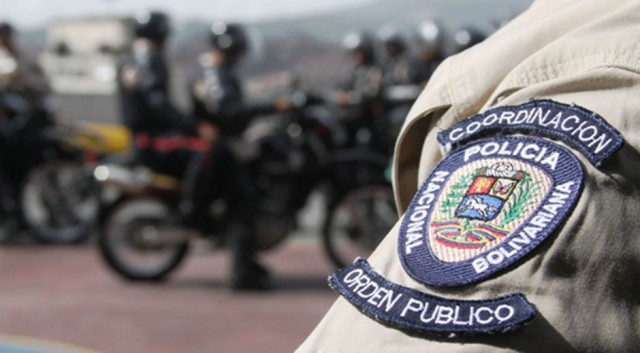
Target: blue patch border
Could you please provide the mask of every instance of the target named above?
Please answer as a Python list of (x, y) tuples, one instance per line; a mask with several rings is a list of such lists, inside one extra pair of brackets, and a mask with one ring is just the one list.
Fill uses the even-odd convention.
[[(401, 263), (407, 273), (418, 282), (428, 285), (440, 287), (457, 287), (479, 282), (505, 269), (529, 254), (534, 250), (556, 230), (564, 221), (577, 202), (583, 186), (584, 173), (581, 164), (575, 156), (564, 148), (541, 138), (504, 136), (476, 141), (449, 155), (435, 166), (432, 172), (422, 185), (406, 211), (400, 228), (397, 249)], [(491, 142), (501, 143), (505, 141), (512, 142), (530, 142), (545, 146), (551, 151), (559, 151), (558, 171), (552, 171), (547, 167), (535, 164), (553, 178), (553, 184), (548, 195), (540, 202), (543, 206), (550, 198), (554, 187), (569, 181), (575, 181), (579, 184), (573, 189), (566, 203), (558, 213), (530, 244), (522, 247), (521, 251), (497, 265), (492, 266), (484, 272), (477, 273), (472, 266), (473, 261), (500, 247), (497, 247), (464, 261), (447, 263), (439, 260), (431, 251), (429, 238), (426, 233), (431, 219), (431, 209), (425, 220), (425, 226), (422, 237), (424, 243), (419, 246), (412, 248), (411, 254), (405, 254), (404, 250), (407, 245), (407, 230), (410, 223), (410, 214), (419, 206), (418, 202), (438, 171), (446, 171), (450, 172), (442, 185), (448, 184), (450, 175), (464, 165), (480, 159), (493, 158), (497, 156), (484, 157), (477, 154), (467, 161), (463, 160), (466, 149)], [(538, 211), (533, 211), (518, 229), (508, 235), (502, 244), (506, 243), (526, 227)], [(442, 187), (434, 196), (434, 200), (438, 200), (442, 192)], [(511, 156), (507, 158), (517, 159), (530, 164), (531, 162), (515, 156)]]
[[(493, 133), (528, 133), (559, 140), (576, 149), (586, 157), (594, 166), (598, 167), (624, 145), (624, 139), (619, 131), (612, 126), (603, 118), (597, 114), (579, 106), (566, 104), (550, 100), (533, 100), (522, 105), (497, 107), (464, 120), (438, 134), (438, 142), (448, 150), (476, 138), (481, 138)], [(583, 121), (587, 121), (601, 129), (611, 140), (611, 144), (599, 152), (591, 150), (589, 146), (571, 134), (561, 130), (557, 130), (540, 125), (529, 123), (519, 123), (515, 124), (497, 123), (483, 126), (482, 122), (488, 117), (495, 114), (499, 116), (506, 112), (515, 113), (539, 107), (545, 108), (549, 110), (551, 116), (561, 113), (574, 115)], [(448, 137), (456, 129), (465, 129), (472, 124), (480, 124), (479, 128), (455, 141)]]
[[(329, 278), (329, 286), (342, 296), (360, 311), (369, 317), (387, 326), (411, 333), (441, 335), (451, 338), (457, 335), (464, 336), (473, 336), (509, 332), (521, 327), (534, 318), (537, 312), (535, 308), (522, 293), (518, 293), (487, 300), (469, 300), (449, 299), (427, 294), (389, 281), (374, 271), (366, 260), (359, 258), (350, 266), (335, 271)], [(394, 306), (385, 311), (369, 299), (380, 291), (358, 295), (346, 282), (346, 277), (355, 271), (361, 271), (359, 282), (364, 276), (378, 287), (403, 295), (397, 299)], [(472, 321), (472, 312), (479, 316), (479, 308), (487, 308), (483, 311), (485, 320), (487, 309), (494, 314), (504, 310), (505, 306), (513, 309), (513, 315), (507, 319), (501, 321), (496, 314), (495, 322), (488, 324)], [(451, 314), (451, 308), (455, 308), (456, 319), (449, 317), (449, 322), (442, 324), (436, 324), (443, 307), (447, 308)], [(426, 305), (427, 312), (430, 306), (435, 308), (429, 322), (421, 320), (422, 311)], [(468, 322), (458, 321), (458, 315), (468, 313)], [(412, 304), (417, 306), (418, 302), (422, 303), (422, 309), (412, 307), (411, 311), (406, 309)], [(365, 287), (359, 290), (364, 291)]]

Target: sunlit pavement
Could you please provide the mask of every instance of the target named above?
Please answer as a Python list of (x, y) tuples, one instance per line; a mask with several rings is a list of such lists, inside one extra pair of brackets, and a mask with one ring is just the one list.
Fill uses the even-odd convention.
[[(209, 252), (201, 249), (193, 253), (176, 274), (166, 282), (158, 284), (136, 284), (123, 281), (107, 270), (92, 245), (71, 246), (3, 245), (0, 250), (0, 334), (32, 338), (38, 340), (61, 342), (99, 352), (129, 353), (146, 352), (192, 352), (249, 353), (292, 352), (312, 330), (337, 296), (326, 287), (326, 278), (331, 269), (317, 241), (311, 236), (292, 238), (277, 249), (265, 254), (261, 258), (273, 271), (274, 289), (263, 293), (233, 293), (225, 287), (228, 257), (224, 251)], [(28, 352), (24, 350), (3, 350), (0, 335), (0, 352)], [(50, 352), (65, 352), (53, 344)]]

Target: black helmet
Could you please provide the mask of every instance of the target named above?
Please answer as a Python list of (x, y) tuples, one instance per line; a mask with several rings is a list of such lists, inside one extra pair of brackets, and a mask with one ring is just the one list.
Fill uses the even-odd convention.
[(135, 37), (146, 38), (153, 40), (163, 40), (168, 36), (170, 29), (170, 24), (169, 17), (165, 14), (161, 12), (151, 11), (141, 11), (135, 15)]
[(418, 25), (417, 32), (417, 39), (419, 44), (422, 49), (429, 50), (434, 50), (434, 51), (442, 49), (444, 44), (445, 34), (444, 27), (439, 21), (430, 19), (422, 22)]
[(380, 32), (380, 37), (383, 45), (388, 48), (392, 48), (399, 53), (403, 53), (406, 49), (406, 43), (404, 37), (396, 30), (390, 27), (384, 27)]
[(487, 37), (478, 30), (474, 28), (467, 27), (457, 30), (454, 36), (455, 52), (460, 52), (469, 48), (483, 41)]
[(352, 32), (347, 34), (343, 40), (343, 45), (345, 49), (351, 53), (358, 51), (364, 53), (368, 57), (372, 57), (374, 53), (374, 41), (372, 35), (366, 32)]
[(242, 26), (238, 24), (222, 22), (223, 21), (216, 21), (211, 25), (210, 30), (209, 37), (212, 47), (229, 54), (241, 54), (245, 52), (249, 49), (249, 44), (248, 39)]
[(4, 34), (9, 35), (13, 34), (15, 31), (13, 27), (10, 23), (6, 22), (0, 22), (0, 34)]

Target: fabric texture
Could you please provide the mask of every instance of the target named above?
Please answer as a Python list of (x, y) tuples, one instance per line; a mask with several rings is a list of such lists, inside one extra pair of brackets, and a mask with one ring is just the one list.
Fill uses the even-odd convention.
[(438, 69), (410, 112), (396, 147), (394, 162), (394, 186), (399, 209), (403, 214), (422, 183), (445, 156), (438, 143), (437, 135), (457, 123), (492, 108), (546, 99), (566, 104), (574, 104), (599, 115), (620, 132), (625, 141), (625, 145), (597, 168), (577, 150), (559, 140), (549, 140), (571, 151), (581, 163), (584, 170), (584, 185), (575, 207), (558, 229), (532, 253), (491, 278), (467, 286), (450, 288), (423, 285), (410, 277), (405, 271), (399, 259), (397, 245), (402, 218), (369, 259), (372, 268), (387, 280), (399, 285), (434, 296), (463, 300), (485, 300), (518, 292), (523, 294), (537, 309), (537, 315), (527, 326), (513, 332), (463, 338), (441, 338), (409, 334), (386, 326), (362, 314), (341, 296), (297, 353), (421, 352), (637, 352), (640, 334), (640, 238), (635, 233), (640, 227), (640, 177), (637, 172), (640, 161), (640, 125), (637, 120), (640, 113), (640, 48), (640, 2), (621, 0), (614, 4), (601, 0), (544, 0), (536, 2), (524, 13), (482, 43), (446, 60)]

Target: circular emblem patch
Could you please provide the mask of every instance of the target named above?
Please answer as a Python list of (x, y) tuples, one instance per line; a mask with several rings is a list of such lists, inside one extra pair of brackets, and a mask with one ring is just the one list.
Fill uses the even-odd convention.
[(450, 287), (478, 282), (506, 268), (529, 253), (558, 228), (574, 207), (582, 187), (583, 175), (582, 166), (573, 154), (561, 147), (546, 140), (530, 137), (500, 137), (476, 141), (451, 154), (438, 164), (422, 186), (412, 201), (402, 223), (398, 246), (401, 261), (407, 273), (416, 280), (428, 285)]

